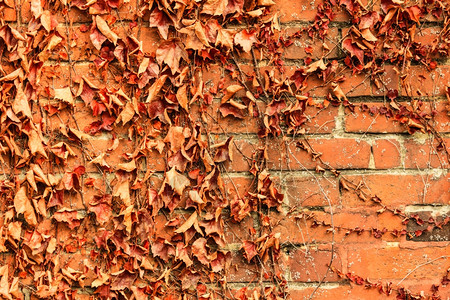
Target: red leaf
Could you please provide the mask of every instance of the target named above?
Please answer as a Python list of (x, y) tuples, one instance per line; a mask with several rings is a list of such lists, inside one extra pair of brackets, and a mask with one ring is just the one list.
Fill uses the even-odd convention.
[(351, 38), (347, 38), (349, 39), (344, 40), (342, 44), (343, 48), (350, 52), (351, 56), (353, 56), (357, 57), (357, 58), (361, 64), (364, 64), (364, 51), (362, 50), (357, 46), (353, 43)]
[(156, 7), (152, 12), (150, 15), (150, 17), (149, 21), (150, 27), (156, 27), (161, 35), (166, 41), (168, 37), (169, 27), (169, 26), (173, 24), (171, 20), (164, 12), (160, 10)]
[(54, 219), (59, 222), (63, 222), (67, 223), (70, 229), (73, 229), (77, 227), (81, 224), (81, 219), (83, 219), (84, 218), (78, 215), (78, 211), (74, 210), (70, 210), (64, 209), (54, 213), (53, 218)]
[(243, 250), (244, 248), (244, 255), (246, 259), (250, 262), (252, 258), (256, 256), (258, 254), (257, 249), (257, 244), (251, 241), (244, 241), (241, 247)]
[(104, 42), (108, 39), (94, 26), (92, 26), (90, 36), (91, 41), (94, 46), (97, 50), (100, 50), (102, 46), (103, 42)]

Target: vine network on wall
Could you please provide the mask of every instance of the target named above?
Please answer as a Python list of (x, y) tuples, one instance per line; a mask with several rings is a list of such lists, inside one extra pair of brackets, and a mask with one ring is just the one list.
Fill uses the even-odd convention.
[(317, 0), (313, 1), (273, 0), (0, 0), (0, 296), (6, 299), (357, 299), (447, 299), (450, 295), (449, 133), (450, 129), (450, 7), (447, 1), (372, 0)]

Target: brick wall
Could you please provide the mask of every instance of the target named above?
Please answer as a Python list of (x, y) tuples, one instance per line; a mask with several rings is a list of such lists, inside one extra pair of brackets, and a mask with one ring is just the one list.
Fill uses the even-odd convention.
[[(208, 130), (202, 132), (209, 144), (224, 142), (231, 137), (230, 150), (232, 158), (220, 163), (225, 205), (219, 213), (223, 220), (223, 252), (230, 263), (224, 271), (204, 277), (201, 259), (189, 252), (201, 279), (187, 278), (184, 263), (166, 263), (150, 251), (159, 240), (173, 243), (174, 232), (195, 210), (201, 215), (201, 205), (188, 207), (186, 191), (174, 207), (150, 210), (153, 192), (158, 194), (171, 163), (168, 151), (172, 145), (163, 138), (167, 135), (167, 123), (149, 121), (144, 104), (151, 84), (139, 88), (131, 83), (135, 78), (114, 58), (108, 61), (109, 49), (96, 50), (90, 37), (93, 12), (107, 8), (102, 14), (118, 37), (129, 45), (131, 35), (141, 44), (142, 56), (153, 57), (163, 41), (156, 28), (150, 26), (148, 9), (134, 0), (122, 3), (115, 10), (113, 1), (87, 5), (78, 0), (68, 11), (64, 1), (47, 3), (40, 1), (0, 1), (0, 52), (2, 63), (0, 78), (2, 136), (0, 142), (2, 157), (0, 236), (0, 296), (11, 299), (63, 298), (70, 299), (114, 298), (119, 299), (196, 299), (242, 299), (240, 293), (254, 297), (280, 284), (293, 299), (379, 299), (394, 298), (403, 287), (414, 294), (449, 299), (450, 290), (443, 278), (450, 267), (450, 194), (448, 154), (439, 142), (450, 145), (450, 123), (446, 87), (450, 85), (450, 67), (447, 55), (436, 56), (438, 67), (431, 71), (414, 62), (406, 79), (402, 79), (397, 65), (386, 64), (376, 83), (370, 74), (341, 70), (346, 79), (338, 84), (354, 108), (345, 107), (342, 103), (324, 104), (332, 88), (317, 77), (311, 77), (303, 92), (315, 104), (306, 106), (304, 131), (295, 135), (282, 126), (282, 135), (260, 138), (260, 129), (264, 127), (263, 115), (270, 101), (262, 96), (256, 99), (254, 111), (262, 112), (258, 118), (248, 112), (240, 119), (219, 113), (225, 87), (239, 83), (238, 65), (250, 85), (258, 77), (251, 54), (236, 50), (234, 60), (196, 65), (189, 92), (194, 96), (199, 80), (203, 81), (203, 93), (212, 96), (210, 106), (195, 100), (189, 107), (190, 118)], [(257, 60), (257, 68), (267, 82), (269, 72), (280, 82), (292, 76), (299, 67), (323, 57), (341, 62), (348, 54), (340, 45), (352, 25), (348, 12), (336, 7), (326, 40), (292, 37), (292, 45), (283, 49), (278, 58), (284, 63), (282, 69), (267, 59)], [(255, 192), (257, 180), (251, 172), (257, 149), (265, 149), (263, 166), (284, 198), (279, 207), (269, 208), (261, 205), (238, 222), (231, 220), (229, 200), (248, 199)], [(270, 14), (279, 13), (279, 37), (288, 37), (314, 23), (320, 1), (278, 0), (270, 8)], [(411, 96), (423, 101), (424, 113), (433, 111), (433, 131), (408, 134), (408, 127), (380, 112), (388, 104), (385, 96), (388, 90), (397, 90), (399, 105), (412, 106)], [(256, 257), (249, 262), (241, 245), (246, 241), (254, 241), (265, 234), (276, 239), (278, 260)], [(444, 19), (425, 16), (415, 41), (430, 46), (444, 27)], [(131, 119), (119, 121), (97, 110), (110, 110), (115, 101), (131, 104)], [(32, 114), (13, 106), (18, 96), (9, 94), (20, 81), (26, 83), (23, 87)], [(359, 278), (394, 288), (390, 297), (373, 288), (367, 290)], [(84, 83), (104, 102), (89, 103), (81, 98)], [(31, 207), (21, 212), (17, 209), (22, 187)], [(54, 90), (70, 87), (72, 100), (55, 97)], [(143, 149), (157, 140), (164, 146), (163, 151)], [(183, 280), (190, 288), (182, 289), (173, 285), (179, 275)], [(4, 78), (19, 67), (24, 73), (11, 79)], [(380, 2), (366, 3), (381, 14)], [(47, 32), (36, 24), (49, 22), (51, 30)], [(230, 23), (229, 28), (242, 29), (246, 24)], [(238, 100), (246, 95), (244, 88), (233, 96)], [(6, 39), (17, 40), (17, 44), (8, 49)], [(173, 122), (188, 124), (184, 114)], [(31, 210), (37, 220), (34, 225), (27, 213)], [(51, 37), (62, 40), (51, 47)], [(139, 69), (135, 60), (128, 64)], [(264, 56), (256, 49), (256, 58)], [(430, 289), (440, 284), (438, 292)], [(40, 49), (33, 53), (27, 47)]]

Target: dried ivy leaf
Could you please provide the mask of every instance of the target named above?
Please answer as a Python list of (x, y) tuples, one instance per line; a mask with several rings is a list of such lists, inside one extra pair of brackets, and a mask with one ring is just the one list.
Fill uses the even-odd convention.
[(197, 217), (198, 215), (196, 211), (181, 225), (181, 226), (174, 231), (176, 233), (183, 233), (194, 225), (194, 223), (199, 222), (197, 221)]
[(117, 45), (118, 37), (110, 28), (108, 24), (101, 16), (97, 15), (96, 17), (95, 15), (95, 20), (97, 27), (101, 33), (115, 45)]
[(205, 265), (209, 265), (210, 260), (209, 260), (207, 251), (206, 246), (207, 240), (204, 238), (198, 238), (192, 245), (192, 253), (201, 263)]
[(149, 24), (150, 22), (150, 27), (156, 27), (163, 38), (163, 39), (167, 40), (170, 25), (174, 25), (170, 18), (167, 17), (167, 15), (156, 7), (152, 12), (150, 15)]
[(28, 145), (31, 153), (33, 155), (39, 154), (46, 158), (48, 158), (47, 154), (45, 150), (41, 136), (36, 130), (31, 130), (30, 134), (29, 135)]
[(168, 75), (163, 75), (156, 79), (156, 80), (150, 88), (149, 91), (149, 93), (146, 100), (147, 103), (151, 102), (156, 99), (157, 95), (164, 85), (165, 82), (168, 77)]
[(342, 43), (343, 48), (347, 50), (351, 55), (357, 57), (357, 58), (361, 64), (364, 64), (364, 51), (362, 50), (357, 46), (353, 43), (351, 38), (347, 38), (349, 39), (345, 39)]
[(11, 296), (9, 287), (8, 276), (8, 265), (4, 265), (0, 267), (0, 274), (1, 278), (0, 283), (0, 295), (1, 295), (7, 299), (11, 300), (13, 299)]
[(33, 226), (37, 226), (37, 220), (35, 212), (30, 200), (27, 195), (26, 189), (23, 185), (18, 191), (15, 196), (14, 199), (14, 207), (17, 213), (20, 214), (24, 214), (25, 219), (27, 223)]
[(258, 42), (257, 38), (257, 34), (256, 30), (250, 30), (244, 29), (236, 34), (234, 37), (234, 43), (237, 45), (241, 46), (244, 51), (248, 53), (250, 52), (252, 47), (254, 43)]
[(242, 249), (244, 249), (244, 255), (248, 262), (250, 262), (252, 258), (258, 255), (256, 242), (255, 243), (251, 241), (243, 241), (241, 248)]
[(173, 75), (177, 72), (179, 72), (179, 68), (181, 57), (188, 62), (188, 57), (186, 52), (177, 39), (173, 39), (162, 43), (161, 44), (156, 51), (156, 59), (161, 66), (163, 62), (169, 66)]
[(187, 111), (188, 111), (188, 106), (187, 89), (187, 85), (185, 84), (178, 89), (176, 93), (176, 97), (181, 107)]
[(41, 15), (43, 11), (42, 4), (41, 0), (31, 0), (30, 3), (31, 4), (30, 8), (31, 12), (36, 20), (37, 19), (41, 16)]
[(175, 170), (175, 167), (172, 167), (166, 174), (165, 178), (164, 183), (167, 183), (178, 195), (182, 195), (183, 192), (186, 186), (190, 185), (190, 183), (189, 179), (185, 177), (185, 176), (179, 173)]
[(230, 99), (232, 98), (234, 94), (243, 89), (243, 86), (239, 85), (231, 85), (227, 87), (225, 91), (225, 95), (223, 97), (221, 101), (221, 103), (225, 103)]
[(90, 39), (92, 43), (97, 50), (100, 50), (102, 46), (103, 42), (104, 42), (108, 39), (95, 27), (92, 27), (90, 35)]
[(204, 4), (201, 13), (215, 16), (216, 15), (223, 15), (226, 8), (228, 4), (228, 0), (207, 0)]
[(83, 216), (77, 211), (75, 210), (63, 209), (54, 213), (52, 218), (56, 220), (58, 222), (62, 222), (67, 223), (70, 229), (74, 229), (80, 225), (83, 218)]
[(70, 87), (66, 87), (64, 88), (56, 89), (54, 90), (56, 99), (59, 99), (71, 105), (72, 106), (74, 105), (74, 101)]
[(219, 29), (218, 32), (215, 44), (217, 46), (219, 45), (224, 47), (230, 50), (233, 50), (235, 30), (229, 29)]
[(28, 99), (23, 90), (21, 85), (16, 85), (17, 91), (17, 93), (14, 101), (12, 105), (12, 109), (16, 115), (21, 114), (24, 116), (28, 117), (30, 120), (32, 117), (32, 115), (30, 107), (28, 101)]

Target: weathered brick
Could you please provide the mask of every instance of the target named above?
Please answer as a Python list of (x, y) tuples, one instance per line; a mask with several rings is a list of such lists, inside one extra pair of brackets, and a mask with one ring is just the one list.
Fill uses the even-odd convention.
[(291, 207), (325, 206), (328, 206), (328, 202), (323, 193), (325, 193), (333, 206), (339, 203), (339, 188), (337, 179), (333, 177), (323, 177), (301, 176), (289, 175), (282, 180), (283, 191), (285, 194)]
[(384, 72), (376, 76), (374, 81), (372, 85), (372, 96), (385, 96), (389, 90), (399, 90), (400, 75), (396, 67), (387, 64), (384, 68)]
[(450, 66), (443, 65), (438, 67), (434, 70), (429, 72), (421, 66), (411, 66), (410, 69), (409, 75), (402, 83), (402, 95), (415, 97), (420, 96), (427, 96), (432, 97), (445, 95), (445, 87), (450, 84)]
[(257, 282), (260, 277), (260, 272), (258, 269), (257, 264), (252, 262), (248, 263), (242, 253), (244, 252), (241, 251), (237, 252), (231, 252), (232, 258), (231, 266), (228, 272), (227, 278), (229, 282)]
[[(359, 169), (368, 167), (370, 156), (370, 146), (367, 142), (350, 139), (341, 139), (337, 140), (327, 139), (310, 139), (309, 141), (314, 150), (322, 154), (321, 159), (327, 164), (336, 169)], [(295, 141), (290, 141), (287, 149), (285, 143), (280, 139), (275, 138), (269, 140), (267, 147), (268, 160), (267, 163), (268, 168), (272, 170), (296, 170), (315, 169), (317, 165), (321, 165), (319, 161), (313, 161), (312, 156), (305, 151), (296, 148)], [(247, 161), (244, 156), (251, 157), (252, 151), (257, 148), (257, 145), (243, 140), (236, 140), (236, 144), (240, 151), (234, 148), (233, 153), (234, 161), (228, 165), (231, 171), (243, 171), (248, 170)]]
[[(328, 39), (325, 41), (328, 46), (328, 49), (323, 48), (323, 44), (309, 38), (306, 33), (302, 34), (301, 38), (295, 39), (294, 40), (292, 45), (285, 49), (284, 56), (285, 59), (303, 59), (310, 56), (314, 60), (321, 59), (325, 54), (328, 59), (330, 59), (338, 57), (338, 47), (334, 47), (335, 44), (339, 43), (339, 33), (338, 28), (334, 27), (330, 27), (328, 33)], [(290, 36), (296, 32), (302, 29), (301, 27), (289, 27), (285, 29), (284, 36)], [(309, 53), (305, 49), (309, 47), (312, 49), (308, 49)]]
[[(430, 141), (430, 139), (426, 137), (422, 137), (418, 139), (408, 139), (404, 141), (405, 153), (405, 168), (415, 169), (438, 168), (448, 168), (449, 162), (444, 151), (438, 151), (437, 149), (438, 143), (435, 141)], [(450, 138), (444, 138), (445, 146), (448, 152), (450, 142)]]
[(399, 167), (401, 163), (401, 147), (400, 143), (396, 140), (386, 139), (388, 140), (384, 140), (379, 139), (373, 141), (372, 150), (374, 159), (375, 167), (378, 169), (386, 169)]
[(289, 289), (289, 299), (294, 300), (308, 300), (314, 291), (314, 298), (319, 299), (345, 299), (354, 300), (367, 299), (382, 300), (386, 299), (386, 296), (381, 294), (375, 289), (367, 289), (363, 286), (351, 285), (330, 284), (328, 285), (324, 285), (315, 291), (315, 286), (298, 289), (294, 287)]
[[(448, 184), (449, 174), (434, 177), (420, 174), (416, 175), (400, 175), (373, 174), (364, 176), (354, 175), (346, 175), (345, 177), (356, 184), (361, 184), (361, 187), (368, 186), (362, 189), (370, 196), (377, 196), (381, 199), (382, 203), (390, 207), (395, 207), (414, 204), (437, 203), (448, 203), (448, 192), (450, 188)], [(358, 198), (353, 191), (344, 191), (342, 195), (342, 204), (346, 207), (357, 207), (363, 205), (373, 205), (371, 201), (363, 202)]]
[[(310, 139), (309, 142), (315, 151), (322, 154), (321, 159), (335, 169), (352, 169), (367, 168), (370, 156), (370, 147), (367, 142), (350, 139)], [(290, 142), (287, 149), (282, 141), (274, 140), (268, 144), (268, 153), (269, 159), (268, 164), (269, 168), (277, 170), (295, 170), (312, 169), (321, 164), (317, 161), (313, 161), (312, 156), (305, 151), (297, 148), (294, 142)], [(289, 162), (285, 161), (288, 157)]]
[[(445, 244), (433, 246), (429, 244), (422, 244), (420, 248), (415, 246), (409, 248), (408, 243), (404, 243), (404, 245), (378, 248), (378, 247), (369, 246), (365, 247), (349, 248), (347, 257), (348, 261), (348, 270), (357, 274), (364, 274), (364, 276), (373, 280), (383, 279), (384, 280), (393, 280), (398, 281), (405, 277), (410, 271), (415, 270), (407, 278), (419, 280), (439, 278), (446, 270), (446, 263), (442, 263), (449, 259), (445, 258), (450, 248)], [(437, 260), (430, 263), (426, 263), (434, 259), (439, 257), (443, 256), (443, 260)], [(414, 268), (421, 264), (425, 264), (419, 268)]]
[[(374, 210), (356, 211), (340, 211), (335, 208), (333, 210), (333, 222), (331, 222), (331, 214), (321, 211), (311, 211), (305, 212), (309, 215), (312, 214), (314, 219), (308, 218), (305, 216), (294, 213), (288, 216), (277, 214), (271, 216), (274, 220), (274, 232), (280, 232), (282, 237), (281, 241), (287, 245), (292, 244), (303, 244), (330, 243), (333, 239), (332, 226), (317, 225), (314, 220), (317, 220), (321, 225), (320, 221), (330, 225), (334, 223), (335, 229), (334, 238), (335, 242), (339, 242), (340, 244), (381, 243), (381, 239), (374, 239), (371, 235), (371, 228), (378, 228), (377, 217), (374, 213)], [(360, 234), (351, 231), (355, 229), (365, 231)]]
[[(319, 282), (326, 275), (324, 282), (335, 282), (340, 280), (338, 276), (333, 272), (327, 271), (331, 258), (331, 250), (330, 246), (321, 246), (317, 247), (295, 247), (288, 251), (289, 262), (288, 260), (290, 279), (295, 282)], [(340, 256), (340, 252), (338, 248), (335, 248), (333, 253), (334, 257), (332, 265), (338, 269), (342, 269), (342, 262)]]
[(299, 20), (306, 21), (313, 21), (316, 15), (317, 9), (318, 1), (302, 1), (288, 0), (290, 1), (282, 0), (276, 0), (275, 10), (279, 13), (281, 23)]

